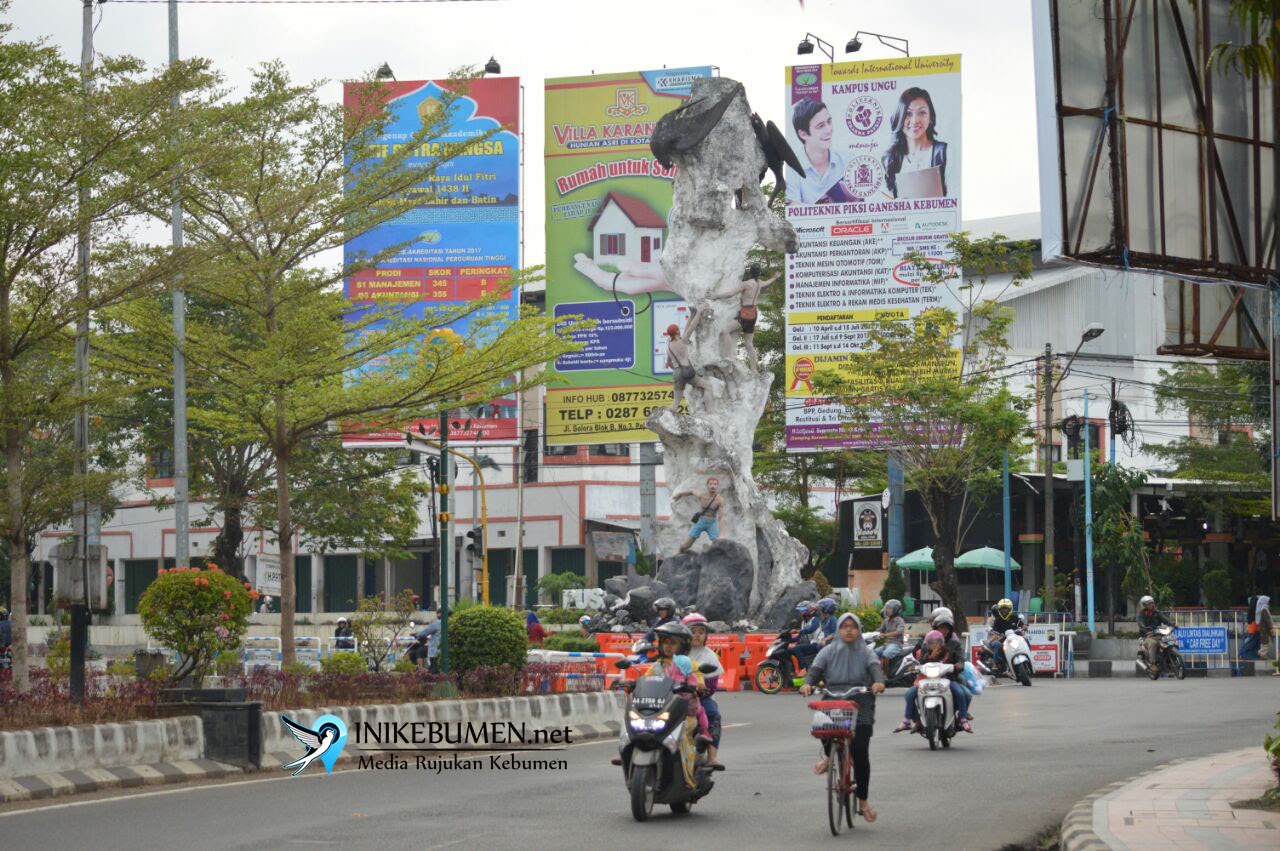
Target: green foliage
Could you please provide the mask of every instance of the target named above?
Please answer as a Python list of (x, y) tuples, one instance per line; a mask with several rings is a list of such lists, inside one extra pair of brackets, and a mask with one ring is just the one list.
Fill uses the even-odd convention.
[(575, 652), (598, 652), (600, 648), (595, 638), (581, 636), (576, 630), (549, 634), (543, 644), (543, 649), (549, 650)]
[(363, 597), (359, 601), (349, 623), (352, 633), (358, 644), (359, 651), (367, 662), (370, 669), (377, 671), (382, 670), (394, 648), (396, 638), (406, 631), (414, 611), (413, 590), (405, 589), (393, 596), (388, 610), (380, 596)]
[(808, 551), (807, 563), (801, 568), (802, 577), (809, 578), (820, 564), (833, 552), (837, 526), (836, 522), (817, 507), (804, 505), (797, 502), (785, 502), (773, 510), (774, 516), (781, 522), (791, 536), (805, 545)]
[(825, 597), (832, 593), (832, 587), (829, 581), (823, 572), (819, 569), (815, 569), (812, 577), (820, 597)]
[(470, 598), (462, 598), (450, 604), (450, 613), (452, 614), (464, 611), (482, 605), (480, 601)]
[(368, 671), (369, 667), (364, 657), (358, 652), (348, 650), (346, 651), (335, 651), (321, 659), (321, 668), (323, 673), (360, 674)]
[(878, 609), (875, 606), (865, 605), (857, 607), (853, 610), (860, 620), (864, 632), (869, 632), (878, 630), (883, 620)]
[(908, 586), (902, 571), (896, 560), (891, 558), (886, 579), (880, 595), (882, 600), (898, 599), (901, 603), (907, 592)]
[[(1200, 570), (1192, 559), (1185, 557), (1180, 559), (1172, 554), (1163, 553), (1150, 556), (1151, 575), (1156, 591), (1153, 595), (1161, 607), (1172, 606), (1194, 606), (1200, 604)], [(1171, 599), (1162, 599), (1163, 590), (1167, 588)]]
[(223, 650), (216, 655), (213, 671), (216, 675), (224, 677), (242, 673), (244, 665), (242, 654), (234, 650)]
[(161, 570), (139, 600), (139, 615), (148, 634), (155, 642), (178, 652), (183, 661), (172, 677), (177, 681), (190, 674), (198, 678), (208, 673), (220, 652), (239, 647), (256, 593), (250, 591), (235, 578), (215, 568), (207, 571), (196, 568), (175, 568), (170, 570)]
[(495, 606), (478, 606), (451, 615), (448, 623), (450, 660), (455, 671), (462, 675), (479, 666), (497, 667), (506, 664), (517, 670), (523, 667), (527, 653), (527, 636), (524, 620), (518, 612)]
[(536, 586), (539, 592), (549, 595), (555, 604), (559, 604), (562, 599), (562, 593), (567, 590), (582, 588), (586, 585), (583, 577), (575, 573), (569, 572), (547, 574), (540, 578)]
[(540, 621), (544, 624), (576, 624), (583, 615), (593, 616), (597, 613), (593, 610), (589, 610), (570, 608), (552, 607), (538, 609), (537, 613)]
[(399, 657), (392, 667), (392, 671), (396, 673), (408, 673), (414, 671), (418, 666), (406, 656)]
[(62, 681), (68, 678), (70, 670), (70, 658), (71, 644), (69, 632), (60, 630), (50, 636), (49, 650), (46, 661), (50, 676), (56, 681)]
[(136, 679), (136, 669), (134, 663), (129, 660), (119, 659), (108, 664), (106, 671), (109, 676), (120, 679)]
[(284, 663), (281, 669), (284, 673), (296, 676), (300, 676), (304, 677), (312, 673), (313, 669), (305, 663), (294, 661)]
[(1233, 604), (1232, 579), (1228, 570), (1222, 566), (1214, 566), (1214, 563), (1208, 564), (1201, 580), (1206, 604), (1211, 609), (1227, 609)]
[(647, 555), (641, 552), (636, 552), (636, 559), (635, 570), (638, 575), (647, 576), (654, 574), (654, 567), (653, 560)]

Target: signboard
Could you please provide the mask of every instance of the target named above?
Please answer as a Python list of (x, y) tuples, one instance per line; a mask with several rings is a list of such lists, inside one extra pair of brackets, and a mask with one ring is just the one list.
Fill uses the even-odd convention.
[(262, 593), (276, 595), (281, 594), (281, 574), (280, 559), (278, 555), (271, 555), (261, 554), (256, 557), (256, 590)]
[(712, 76), (711, 66), (549, 79), (545, 88), (545, 138), (547, 310), (557, 318), (577, 316), (596, 320), (595, 327), (575, 335), (585, 348), (556, 359), (553, 369), (561, 384), (546, 389), (546, 440), (548, 444), (585, 444), (657, 440), (644, 424), (654, 410), (672, 405), (671, 371), (666, 365), (663, 332), (671, 323), (683, 327), (688, 308), (668, 287), (661, 265), (673, 192), (674, 169), (663, 168), (649, 151), (649, 138), (657, 121), (689, 98), (693, 79)]
[(860, 500), (854, 502), (854, 549), (882, 549), (883, 540), (882, 529), (882, 515), (881, 500), (879, 498), (872, 500)]
[[(376, 302), (398, 302), (405, 316), (419, 317), (431, 310), (452, 308), (505, 289), (502, 300), (466, 315), (444, 330), (464, 336), (481, 320), (513, 321), (519, 313), (519, 292), (508, 283), (520, 263), (520, 78), (485, 77), (460, 83), (448, 80), (388, 82), (383, 85), (394, 118), (373, 145), (392, 149), (432, 122), (448, 95), (459, 94), (449, 107), (449, 128), (442, 136), (425, 143), (407, 162), (416, 168), (437, 158), (445, 145), (463, 145), (461, 152), (442, 163), (427, 183), (415, 190), (420, 203), (409, 212), (345, 243), (344, 262), (351, 264), (394, 248), (389, 256), (345, 279), (345, 297), (358, 304), (350, 315), (356, 320)], [(481, 404), (473, 404), (449, 423), (450, 443), (514, 442), (520, 438), (517, 393)], [(403, 431), (392, 428), (343, 436), (347, 446), (403, 446)], [(349, 83), (344, 89), (346, 107), (356, 108), (367, 83)], [(437, 417), (405, 424), (416, 432), (420, 423), (429, 437), (440, 434)]]
[[(869, 324), (883, 319), (906, 320), (931, 307), (960, 308), (955, 296), (960, 280), (943, 287), (923, 283), (919, 267), (905, 258), (913, 253), (935, 261), (950, 261), (949, 234), (961, 230), (961, 117), (960, 56), (948, 55), (792, 67), (786, 77), (786, 133), (806, 173), (787, 170), (787, 217), (799, 235), (799, 252), (786, 258), (786, 443), (788, 451), (870, 447), (881, 443), (874, 427), (855, 435), (842, 425), (842, 406), (814, 393), (813, 375), (822, 369), (839, 373), (854, 393), (880, 391), (883, 381), (859, 368), (853, 355), (865, 345)], [(919, 365), (923, 371), (944, 372), (955, 367), (952, 361)]]
[(1224, 626), (1179, 626), (1175, 633), (1182, 655), (1228, 655), (1228, 629)]
[(295, 637), (295, 655), (296, 661), (315, 670), (322, 670), (321, 660), (322, 652), (321, 640), (317, 637)]
[(617, 532), (591, 531), (591, 536), (596, 557), (598, 561), (629, 563), (635, 563), (636, 557), (636, 541), (635, 534), (630, 532)]
[[(1037, 673), (1057, 673), (1060, 666), (1060, 650), (1058, 642), (1059, 628), (1051, 624), (1032, 624), (1027, 627), (1025, 636), (1031, 653), (1033, 670)], [(986, 641), (990, 631), (986, 626), (975, 626), (970, 628), (969, 637), (970, 660), (976, 665), (979, 649)]]
[(245, 672), (251, 673), (258, 668), (263, 667), (280, 669), (281, 665), (280, 639), (275, 637), (248, 637), (242, 640), (242, 653)]

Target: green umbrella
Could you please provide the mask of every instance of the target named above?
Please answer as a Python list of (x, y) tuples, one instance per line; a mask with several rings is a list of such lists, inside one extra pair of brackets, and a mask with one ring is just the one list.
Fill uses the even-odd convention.
[(931, 547), (925, 547), (907, 554), (897, 559), (897, 563), (900, 568), (925, 571), (931, 571), (935, 569)]
[[(990, 570), (1004, 570), (1005, 556), (1002, 550), (984, 546), (970, 551), (955, 559), (955, 568), (984, 568)], [(1010, 564), (1011, 570), (1020, 570), (1020, 564), (1011, 558)]]

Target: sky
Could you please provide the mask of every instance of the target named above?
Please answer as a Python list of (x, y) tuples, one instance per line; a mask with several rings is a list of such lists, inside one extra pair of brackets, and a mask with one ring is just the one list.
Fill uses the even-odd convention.
[[(209, 57), (233, 89), (243, 88), (256, 64), (279, 58), (297, 79), (332, 81), (322, 91), (336, 103), (340, 98), (340, 80), (363, 77), (386, 61), (400, 81), (444, 76), (463, 65), (481, 66), (493, 55), (507, 76), (520, 76), (525, 87), (526, 150), (525, 195), (526, 221), (525, 266), (543, 262), (542, 83), (545, 78), (712, 64), (722, 75), (743, 82), (753, 110), (784, 127), (784, 67), (821, 61), (820, 53), (798, 58), (795, 47), (808, 31), (834, 45), (836, 60), (888, 58), (898, 54), (869, 37), (859, 54), (844, 56), (843, 45), (859, 29), (908, 39), (912, 56), (962, 53), (963, 105), (963, 217), (967, 220), (1034, 211), (1039, 209), (1030, 2), (1016, 0), (806, 0), (802, 9), (798, 0), (489, 0), (485, 2), (379, 3), (221, 3), (179, 2), (180, 55)], [(168, 60), (168, 16), (166, 0), (112, 0), (101, 7), (94, 48), (101, 55), (130, 54), (157, 66)], [(82, 0), (13, 0), (8, 16), (19, 39), (45, 39), (79, 61)]]

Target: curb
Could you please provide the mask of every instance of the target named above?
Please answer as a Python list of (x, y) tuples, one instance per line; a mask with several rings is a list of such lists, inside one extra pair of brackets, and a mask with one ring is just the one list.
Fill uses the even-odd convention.
[(0, 804), (43, 799), (116, 788), (130, 788), (178, 783), (193, 780), (217, 779), (245, 773), (241, 768), (207, 759), (194, 759), (150, 764), (62, 771), (11, 778), (0, 778)]
[(1103, 787), (1077, 802), (1070, 810), (1061, 823), (1060, 836), (1060, 851), (1107, 851), (1112, 847), (1095, 832), (1093, 825), (1094, 813), (1094, 805), (1097, 800), (1143, 777), (1199, 757), (1183, 757), (1159, 765)]

